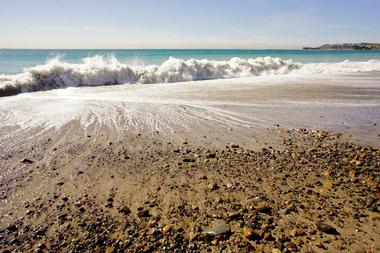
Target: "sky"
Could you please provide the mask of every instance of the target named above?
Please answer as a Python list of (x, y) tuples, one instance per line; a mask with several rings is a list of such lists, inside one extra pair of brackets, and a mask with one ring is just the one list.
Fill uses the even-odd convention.
[(380, 42), (380, 0), (183, 0), (0, 0), (0, 48), (221, 48), (266, 49), (278, 48), (289, 49), (297, 49), (306, 46), (316, 46), (327, 43), (360, 42)]

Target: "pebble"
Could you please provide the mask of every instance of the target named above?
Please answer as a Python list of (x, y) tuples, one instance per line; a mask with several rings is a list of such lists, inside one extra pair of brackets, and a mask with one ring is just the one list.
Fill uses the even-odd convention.
[(187, 237), (188, 241), (193, 242), (191, 241), (195, 241), (199, 236), (199, 233), (194, 232), (190, 232), (188, 236)]
[(291, 242), (287, 242), (286, 244), (285, 242), (285, 247), (289, 250), (295, 250), (297, 248), (296, 244)]
[(299, 246), (304, 244), (304, 241), (302, 239), (298, 238), (296, 238), (295, 240), (294, 238), (294, 243)]
[(148, 217), (149, 215), (149, 211), (147, 210), (141, 210), (136, 213), (139, 218)]
[(243, 234), (246, 239), (251, 239), (253, 238), (255, 234), (253, 229), (249, 227), (245, 228), (244, 227)]
[(113, 247), (107, 247), (106, 252), (107, 253), (114, 253), (115, 252), (115, 248)]
[(129, 215), (131, 212), (131, 210), (126, 206), (122, 206), (119, 210), (119, 212), (125, 215)]
[(212, 183), (207, 187), (212, 191), (217, 190), (219, 188), (217, 183), (215, 182), (213, 183)]
[(282, 253), (280, 249), (274, 248), (273, 250), (272, 248), (272, 253)]
[(330, 234), (336, 235), (340, 233), (333, 227), (324, 223), (318, 223), (317, 226), (318, 230), (319, 230), (325, 233)]
[(214, 152), (210, 152), (212, 153), (208, 153), (207, 156), (209, 158), (215, 158), (216, 157), (216, 153)]
[(370, 214), (369, 217), (370, 219), (375, 220), (380, 220), (380, 214)]
[(21, 163), (27, 164), (31, 164), (35, 162), (29, 159), (26, 158), (22, 160)]
[(265, 203), (260, 203), (262, 204), (259, 204), (256, 208), (257, 211), (263, 213), (269, 213), (271, 211), (271, 207), (269, 206)]
[[(241, 216), (240, 212), (232, 212), (234, 213), (230, 213), (228, 217), (230, 221), (231, 220), (238, 220), (242, 217)], [(218, 203), (222, 203), (222, 200), (221, 199), (217, 199), (216, 203), (217, 202)]]
[(271, 232), (265, 232), (263, 236), (263, 239), (268, 241), (269, 240), (273, 237), (272, 236)]
[(231, 227), (227, 224), (224, 223), (213, 227), (204, 229), (202, 233), (204, 234), (216, 236), (225, 234), (230, 232), (231, 231)]
[(16, 225), (11, 225), (7, 227), (7, 231), (8, 230), (12, 232), (16, 232), (18, 229)]
[(169, 225), (167, 225), (163, 227), (162, 232), (165, 234), (169, 233), (172, 229), (173, 228)]

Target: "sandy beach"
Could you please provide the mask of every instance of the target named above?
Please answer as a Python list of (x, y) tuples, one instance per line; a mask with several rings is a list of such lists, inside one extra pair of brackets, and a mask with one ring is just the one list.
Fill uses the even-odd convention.
[(145, 84), (71, 88), (29, 93), (0, 98), (0, 252), (269, 252), (380, 252), (380, 154), (378, 150), (380, 142), (380, 76), (378, 72), (337, 75), (277, 76), (163, 84)]

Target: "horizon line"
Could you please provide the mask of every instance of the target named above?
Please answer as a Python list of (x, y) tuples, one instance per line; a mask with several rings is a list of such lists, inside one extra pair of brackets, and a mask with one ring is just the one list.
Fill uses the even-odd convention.
[(303, 50), (303, 48), (10, 48), (6, 47), (2, 48), (0, 46), (0, 50)]

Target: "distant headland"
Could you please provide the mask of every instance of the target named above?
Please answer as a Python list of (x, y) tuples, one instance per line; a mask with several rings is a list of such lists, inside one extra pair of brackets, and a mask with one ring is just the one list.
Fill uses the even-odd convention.
[(325, 44), (321, 46), (317, 47), (303, 47), (304, 50), (380, 50), (380, 43), (345, 43), (341, 44)]

